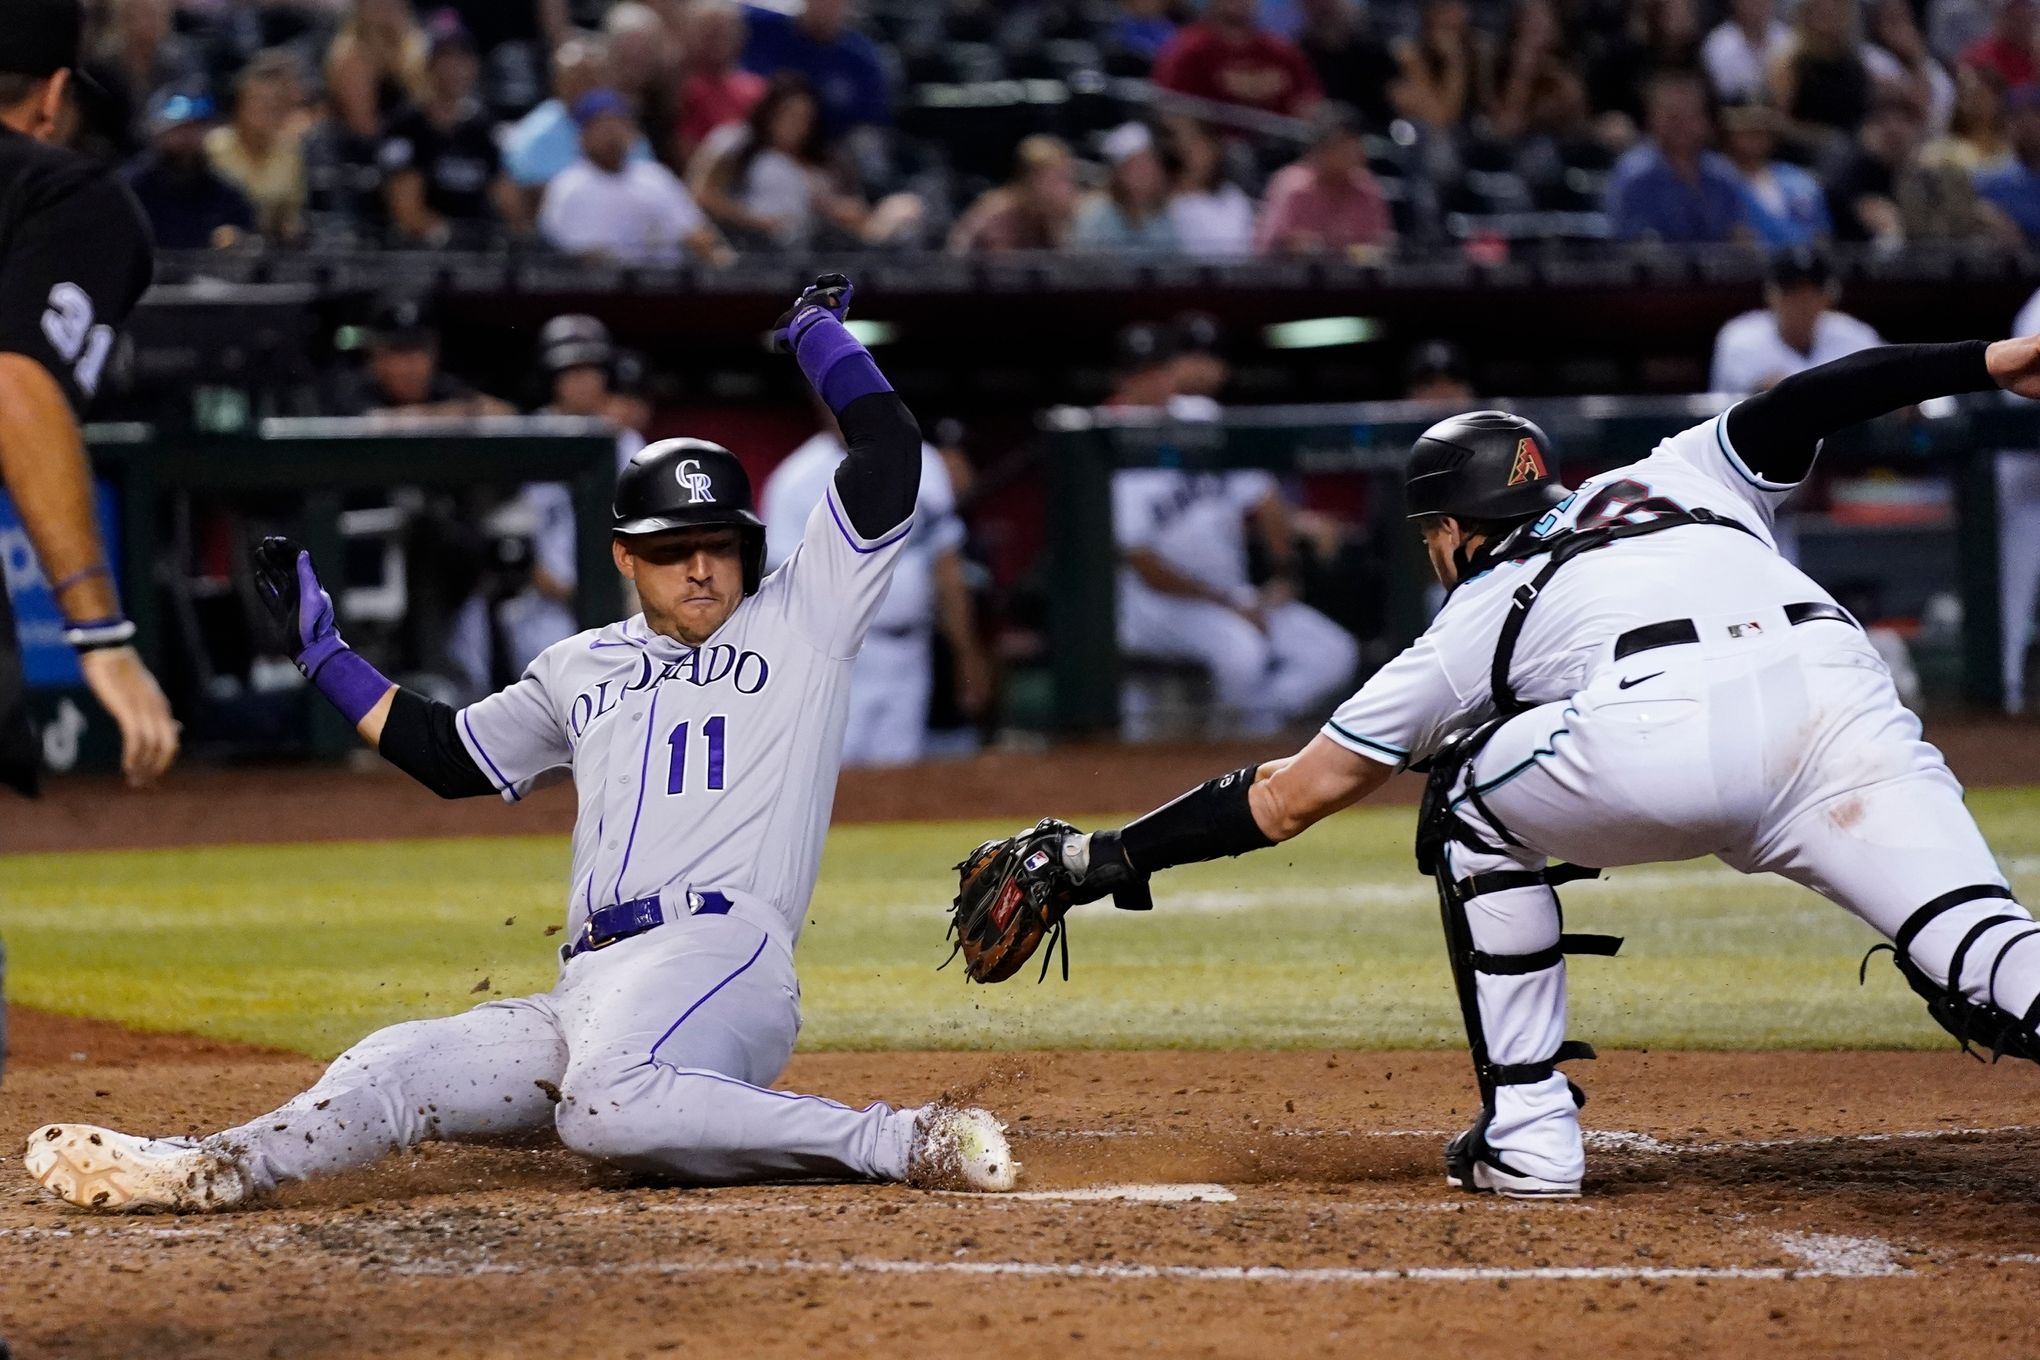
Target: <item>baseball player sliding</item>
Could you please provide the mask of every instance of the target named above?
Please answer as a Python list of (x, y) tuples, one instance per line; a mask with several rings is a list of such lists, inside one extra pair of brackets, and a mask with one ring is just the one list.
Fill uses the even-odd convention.
[(1539, 428), (1504, 412), (1475, 412), (1434, 425), (1414, 446), (1407, 502), (1448, 600), (1428, 631), (1345, 702), (1302, 752), (1218, 777), (1121, 829), (1087, 834), (1053, 820), (1009, 841), (988, 843), (966, 861), (954, 924), (973, 978), (1008, 976), (1073, 905), (1112, 894), (1123, 907), (1145, 906), (1147, 876), (1175, 865), (1268, 848), (1369, 795), (1399, 769), (1423, 762), (1430, 773), (1416, 837), (1420, 867), (1435, 876), (1482, 1101), (1479, 1118), (1445, 1150), (1450, 1185), (1518, 1197), (1577, 1196), (1583, 1180), (1580, 1093), (1556, 1067), (1593, 1051), (1566, 1038), (1566, 953), (1614, 953), (1618, 938), (1564, 934), (1554, 885), (1603, 867), (1717, 856), (1740, 872), (1774, 872), (1822, 893), (1881, 932), (1934, 1018), (1964, 1042), (2040, 1059), (2040, 937), (1963, 805), (1961, 791), (1853, 618), (1774, 550), (1772, 516), (1809, 472), (1824, 435), (1877, 414), (1934, 397), (2000, 389), (2040, 399), (2040, 337), (2000, 341), (1874, 348), (1801, 373), (1660, 444), (1651, 456), (1566, 489)]
[(341, 639), (309, 554), (278, 538), (259, 548), (259, 583), (309, 679), (387, 759), (445, 798), (497, 794), (514, 803), (543, 778), (570, 770), (580, 796), (561, 970), (551, 991), (381, 1030), (339, 1057), (311, 1090), (247, 1124), (200, 1140), (148, 1139), (79, 1124), (52, 1124), (30, 1135), (26, 1167), (48, 1191), (84, 1208), (214, 1210), (262, 1195), (279, 1184), (358, 1167), (417, 1142), (556, 1129), (563, 1144), (591, 1158), (697, 1185), (794, 1178), (875, 1179), (954, 1189), (1009, 1190), (1017, 1174), (1000, 1124), (980, 1109), (852, 1107), (770, 1090), (793, 1050), (801, 1007), (792, 954), (814, 885), (843, 743), (851, 667), (909, 531), (922, 460), (917, 424), (843, 322), (852, 288), (831, 274), (804, 292), (777, 332), (842, 425), (850, 448), (798, 549), (776, 573), (763, 574), (764, 534), (742, 466), (728, 450), (697, 440), (669, 440), (642, 449), (619, 475), (612, 556), (643, 602), (643, 614), (552, 645), (513, 686), (458, 711), (393, 685)]

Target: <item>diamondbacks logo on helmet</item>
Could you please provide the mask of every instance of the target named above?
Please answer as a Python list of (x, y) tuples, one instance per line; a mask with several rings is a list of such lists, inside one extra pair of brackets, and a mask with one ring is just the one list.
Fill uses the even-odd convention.
[(695, 459), (686, 459), (679, 463), (675, 471), (676, 479), (690, 496), (689, 504), (713, 504), (715, 500), (711, 475), (700, 470), (700, 461)]
[(1534, 440), (1524, 436), (1518, 442), (1512, 466), (1506, 484), (1511, 487), (1546, 478), (1548, 473), (1544, 460)]

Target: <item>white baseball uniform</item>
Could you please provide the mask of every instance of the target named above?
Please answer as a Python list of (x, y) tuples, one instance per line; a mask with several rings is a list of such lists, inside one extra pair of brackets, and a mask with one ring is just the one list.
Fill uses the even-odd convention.
[[(1118, 645), (1129, 655), (1196, 663), (1210, 672), (1218, 704), (1241, 734), (1265, 734), (1302, 715), (1351, 680), (1358, 658), (1358, 644), (1346, 631), (1311, 607), (1294, 601), (1268, 609), (1259, 628), (1232, 608), (1212, 600), (1165, 594), (1144, 583), (1130, 566), (1121, 566), (1118, 585)], [(1173, 570), (1249, 608), (1258, 601), (1247, 572), (1244, 518), (1268, 496), (1280, 494), (1275, 478), (1262, 471), (1195, 473), (1161, 467), (1117, 471), (1111, 479), (1115, 536), (1122, 556), (1139, 548), (1151, 551)]]
[[(932, 687), (932, 638), (937, 615), (936, 563), (944, 554), (961, 549), (965, 528), (956, 513), (952, 481), (937, 451), (924, 444), (913, 529), (904, 545), (888, 591), (867, 634), (851, 675), (850, 714), (843, 746), (843, 765), (852, 767), (910, 764), (923, 755)], [(821, 501), (847, 451), (833, 434), (823, 430), (802, 444), (774, 469), (761, 491), (761, 515), (767, 526), (767, 566), (775, 570), (797, 547), (813, 510)]]
[[(2001, 639), (2005, 711), (2018, 713), (2025, 708), (2025, 659), (2034, 637), (2035, 600), (2040, 598), (2040, 450), (2003, 450), (1996, 455), (1999, 528)], [(2012, 334), (2024, 337), (2040, 331), (2040, 292), (2036, 292), (2022, 307), (2014, 320)]]
[(1816, 322), (1811, 350), (1803, 352), (1788, 344), (1779, 333), (1776, 318), (1768, 309), (1755, 309), (1732, 318), (1718, 331), (1713, 352), (1709, 391), (1740, 396), (1767, 389), (1782, 378), (1884, 343), (1873, 327), (1848, 314), (1832, 310), (1824, 311)]
[[(1883, 661), (1821, 588), (1774, 552), (1773, 516), (1794, 487), (1757, 476), (1731, 445), (1724, 414), (1664, 441), (1649, 458), (1590, 479), (1531, 532), (1644, 520), (1677, 509), (1709, 509), (1749, 529), (1687, 524), (1579, 554), (1535, 597), (1509, 673), (1525, 710), (1505, 723), (1460, 774), (1454, 808), (1498, 853), (1451, 843), (1446, 856), (1452, 878), (1543, 869), (1548, 857), (1601, 868), (1715, 855), (1741, 872), (1775, 872), (1821, 892), (1890, 938), (1936, 898), (1960, 899), (1918, 930), (1909, 953), (1939, 983), (1961, 957), (1957, 991), (2024, 1017), (2040, 994), (2040, 949), (2005, 950), (2031, 924), (1963, 805), (1961, 788), (1897, 695)], [(1550, 559), (1505, 562), (1460, 584), (1424, 635), (1339, 707), (1323, 734), (1364, 758), (1398, 765), (1423, 758), (1492, 712), (1491, 670), (1499, 632), (1515, 595)], [(1492, 956), (1551, 955), (1474, 975), (1480, 1018), (1494, 1063), (1543, 1065), (1564, 1040), (1566, 985), (1557, 899), (1546, 885), (1478, 892), (1465, 903), (1474, 948)], [(1577, 1112), (1563, 1075), (1498, 1087), (1487, 1142), (1525, 1173), (1577, 1183), (1584, 1165)], [(1631, 629), (1690, 619), (1693, 640), (1616, 653)]]
[(522, 1133), (553, 1126), (567, 1146), (595, 1158), (699, 1184), (810, 1176), (900, 1179), (907, 1169), (915, 1112), (876, 1104), (862, 1110), (767, 1089), (790, 1056), (801, 1019), (792, 951), (805, 922), (837, 782), (853, 660), (902, 556), (911, 518), (874, 541), (856, 533), (833, 485), (810, 515), (799, 547), (705, 644), (691, 648), (648, 630), (642, 615), (550, 646), (517, 683), (458, 712), (457, 730), (470, 758), (513, 803), (539, 783), (571, 774), (579, 796), (564, 939), (576, 940), (593, 910), (656, 908), (665, 925), (565, 960), (551, 991), (382, 1030), (337, 1059), (315, 1087), (274, 1112), (208, 1140), (242, 1162), (256, 1188), (351, 1167), (424, 1139)]

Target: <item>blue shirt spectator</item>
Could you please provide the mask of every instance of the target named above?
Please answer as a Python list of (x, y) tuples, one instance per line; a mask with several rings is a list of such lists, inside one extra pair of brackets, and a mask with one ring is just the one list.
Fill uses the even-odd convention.
[[(541, 188), (580, 157), (581, 149), (580, 129), (568, 112), (573, 102), (592, 91), (606, 87), (610, 76), (606, 52), (597, 41), (575, 38), (561, 44), (552, 57), (552, 95), (504, 130), (501, 143), (504, 168), (516, 184), (528, 188)], [(632, 162), (651, 158), (652, 152), (648, 140), (641, 136), (629, 151)]]
[(1696, 74), (1669, 71), (1654, 77), (1645, 96), (1651, 139), (1627, 152), (1615, 167), (1608, 189), (1607, 206), (1614, 235), (1621, 240), (1655, 240), (1672, 243), (1728, 242), (1745, 223), (1742, 181), (1726, 159), (1705, 149), (1709, 133), (1706, 88)]
[(202, 249), (233, 244), (255, 229), (255, 212), (247, 196), (211, 169), (204, 153), (204, 140), (213, 111), (211, 100), (200, 96), (158, 94), (147, 117), (153, 146), (125, 168), (123, 174), (149, 221), (157, 244), (166, 249)]
[(744, 68), (768, 77), (788, 69), (805, 76), (820, 100), (825, 131), (832, 137), (858, 126), (891, 124), (893, 114), (891, 92), (877, 47), (868, 37), (849, 28), (849, 0), (809, 0), (798, 18), (757, 6), (747, 8), (747, 42), (743, 57)]
[(2040, 165), (2040, 88), (2016, 91), (2011, 98), (2012, 114), (2007, 133), (2015, 159), (2003, 167), (1977, 173), (1973, 182), (1979, 196), (1999, 208), (2015, 223), (2028, 241), (2040, 241), (2040, 173), (2035, 167)]
[(1723, 110), (1724, 150), (1740, 181), (1744, 218), (1759, 242), (1767, 248), (1780, 249), (1811, 244), (1829, 237), (1833, 230), (1824, 188), (1814, 176), (1800, 167), (1774, 159), (1778, 116), (1767, 105), (1731, 105)]

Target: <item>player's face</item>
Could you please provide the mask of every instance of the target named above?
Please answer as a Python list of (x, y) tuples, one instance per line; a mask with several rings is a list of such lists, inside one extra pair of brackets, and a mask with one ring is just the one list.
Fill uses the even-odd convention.
[(721, 626), (741, 603), (743, 581), (740, 533), (732, 527), (683, 529), (657, 534), (617, 536), (613, 541), (613, 557), (620, 572), (636, 586), (648, 625), (655, 631), (689, 645), (700, 645)]

